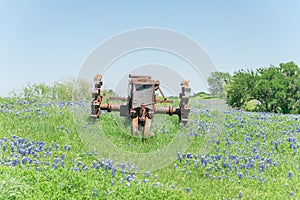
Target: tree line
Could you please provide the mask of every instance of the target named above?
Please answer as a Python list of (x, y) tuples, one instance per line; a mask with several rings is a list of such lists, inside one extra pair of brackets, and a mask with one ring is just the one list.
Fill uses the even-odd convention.
[[(300, 68), (293, 62), (289, 62), (287, 63), (282, 63), (277, 66), (272, 65), (266, 68), (262, 67), (255, 70), (243, 70), (236, 71), (233, 75), (223, 72), (213, 72), (208, 80), (210, 93), (214, 97), (222, 98), (226, 99), (226, 103), (230, 106), (234, 108), (248, 110), (267, 112), (282, 113), (286, 114), (291, 113), (293, 114), (300, 113)], [(249, 104), (253, 104), (250, 110)]]

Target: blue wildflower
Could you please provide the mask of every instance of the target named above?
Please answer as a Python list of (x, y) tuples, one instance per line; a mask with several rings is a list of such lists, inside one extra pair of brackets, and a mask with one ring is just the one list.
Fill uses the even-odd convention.
[(191, 190), (190, 187), (187, 187), (186, 190), (187, 193), (190, 193)]
[(54, 162), (52, 165), (52, 168), (57, 169), (57, 166)]
[(111, 176), (114, 178), (115, 176), (116, 170), (115, 166), (114, 168), (112, 168)]
[(238, 198), (242, 198), (243, 194), (240, 190), (238, 197)]
[(82, 170), (85, 171), (89, 169), (85, 166), (87, 165), (82, 165)]
[(292, 172), (288, 172), (288, 175), (289, 181), (292, 177)]
[(96, 197), (98, 196), (97, 189), (95, 187), (93, 190), (93, 196)]
[(237, 175), (240, 180), (243, 176), (243, 173), (241, 172), (239, 173), (238, 171)]
[(23, 165), (27, 162), (27, 158), (25, 157), (23, 157), (21, 162), (22, 162)]
[(146, 171), (145, 174), (146, 177), (150, 177), (151, 173), (148, 171)]

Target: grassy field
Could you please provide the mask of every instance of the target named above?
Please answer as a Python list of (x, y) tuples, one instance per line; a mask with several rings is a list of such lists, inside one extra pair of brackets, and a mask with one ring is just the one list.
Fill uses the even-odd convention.
[[(220, 108), (222, 103), (215, 100), (216, 105), (212, 105), (204, 101), (197, 101), (198, 106), (194, 106), (189, 128), (181, 128), (173, 117), (158, 117), (157, 123), (154, 127), (155, 137), (143, 140), (129, 136), (120, 124), (126, 125), (127, 121), (116, 121), (117, 117), (110, 113), (102, 115), (101, 122), (91, 125), (88, 119), (84, 119), (82, 124), (74, 122), (73, 110), (75, 105), (71, 102), (43, 102), (36, 100), (27, 101), (20, 99), (0, 98), (0, 199), (300, 199), (300, 183), (299, 152), (300, 115), (283, 115), (264, 113), (251, 113)], [(189, 146), (184, 152), (178, 152), (170, 156), (176, 158), (163, 168), (152, 171), (136, 172), (132, 170), (118, 170), (108, 156), (100, 159), (101, 152), (93, 150), (83, 143), (80, 133), (81, 129), (86, 130), (91, 126), (101, 127), (102, 134), (121, 150), (136, 153), (150, 153), (164, 147), (173, 141), (181, 133), (190, 141)]]

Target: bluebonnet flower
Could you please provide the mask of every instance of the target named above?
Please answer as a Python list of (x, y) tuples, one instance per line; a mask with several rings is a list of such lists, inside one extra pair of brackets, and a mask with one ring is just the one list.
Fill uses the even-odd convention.
[(10, 147), (12, 154), (14, 151), (14, 146), (12, 144), (11, 149)]
[[(39, 164), (38, 160), (37, 160), (35, 157), (33, 161), (36, 166), (40, 165)], [(31, 159), (30, 160), (31, 162)]]
[(263, 183), (263, 178), (260, 178), (260, 183)]
[(263, 172), (265, 167), (265, 163), (263, 162), (260, 163), (260, 169), (259, 167), (260, 172)]
[(143, 182), (147, 184), (149, 181), (148, 179), (144, 179)]
[(206, 179), (208, 176), (208, 172), (205, 172)]
[(118, 182), (123, 183), (123, 180), (125, 179), (121, 178), (120, 177), (120, 181)]
[(21, 162), (22, 162), (23, 165), (27, 162), (27, 158), (25, 157), (23, 157)]
[(60, 158), (56, 157), (54, 159), (54, 163), (57, 164), (60, 162)]
[(72, 171), (76, 171), (79, 172), (80, 171), (78, 167), (71, 168)]
[(238, 171), (237, 175), (240, 180), (243, 176), (243, 173), (241, 172), (239, 173)]
[(98, 196), (98, 193), (96, 188), (94, 188), (93, 191), (93, 196), (96, 197)]
[(288, 172), (288, 175), (289, 181), (292, 177), (292, 172)]
[(52, 168), (57, 169), (57, 166), (54, 162), (52, 165)]
[(182, 159), (179, 152), (178, 151), (177, 156), (179, 161), (182, 162)]
[(177, 165), (178, 164), (174, 163), (174, 169), (177, 169)]
[(127, 177), (127, 181), (130, 182), (133, 180), (134, 180), (134, 176), (132, 175), (128, 175)]
[(293, 147), (293, 153), (295, 157), (297, 153), (297, 146), (295, 144)]
[(111, 176), (114, 178), (115, 176), (116, 170), (115, 166), (114, 168), (112, 168)]
[(12, 165), (12, 166), (16, 166), (21, 162), (17, 159), (14, 159), (16, 160), (13, 160)]
[(89, 169), (85, 166), (87, 165), (82, 165), (82, 170), (85, 171)]
[(187, 187), (186, 189), (187, 193), (190, 193), (191, 190), (190, 187)]
[(151, 173), (148, 171), (146, 171), (145, 174), (146, 177), (150, 177)]
[(242, 198), (243, 194), (240, 190), (238, 197), (238, 198)]

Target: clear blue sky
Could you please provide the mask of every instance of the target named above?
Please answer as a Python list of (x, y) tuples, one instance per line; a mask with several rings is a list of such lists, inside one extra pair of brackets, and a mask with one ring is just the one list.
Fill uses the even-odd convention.
[(49, 1), (0, 1), (0, 95), (5, 96), (14, 88), (19, 89), (28, 82), (44, 82), (49, 84), (76, 76), (83, 61), (96, 46), (113, 35), (132, 29), (146, 27), (161, 27), (175, 30), (185, 34), (197, 41), (207, 52), (220, 71), (227, 71), (231, 73), (242, 68), (254, 68), (278, 64), (284, 62), (293, 61), (300, 66), (300, 0), (281, 1), (277, 0), (256, 0), (246, 1), (242, 0), (172, 1)]

